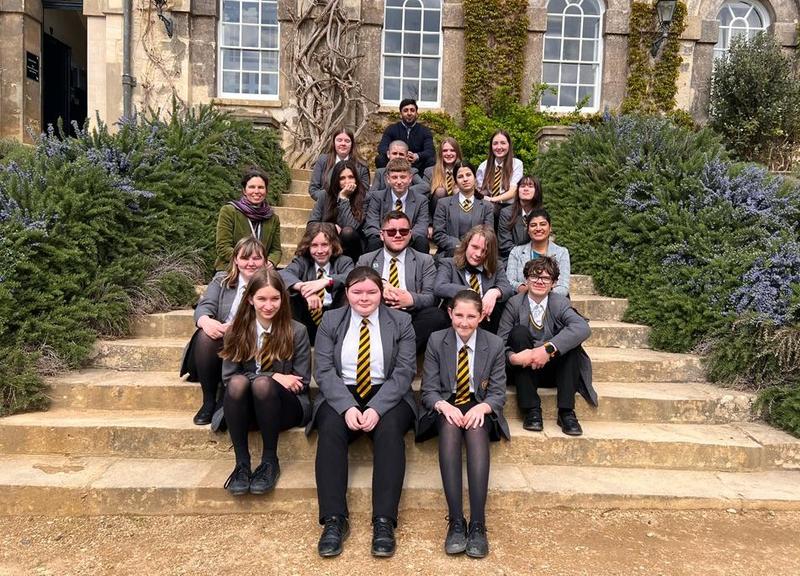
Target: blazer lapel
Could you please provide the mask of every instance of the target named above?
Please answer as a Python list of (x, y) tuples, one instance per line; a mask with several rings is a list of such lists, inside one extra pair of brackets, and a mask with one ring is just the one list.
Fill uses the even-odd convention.
[(394, 321), (390, 319), (387, 309), (381, 305), (379, 316), (379, 328), (381, 332), (381, 338), (383, 351), (384, 371), (384, 376), (390, 374), (394, 365), (394, 356), (393, 352), (396, 327)]
[(411, 249), (407, 248), (405, 255), (405, 278), (406, 290), (415, 292), (417, 291), (416, 284), (416, 270), (417, 266), (415, 254)]
[(352, 312), (348, 306), (343, 316), (341, 321), (336, 330), (336, 338), (334, 344), (334, 363), (338, 374), (341, 374), (341, 362), (343, 342), (348, 328)]
[(416, 203), (416, 198), (410, 189), (406, 192), (405, 207), (406, 208), (405, 212), (409, 217), (412, 221), (412, 222), (416, 220), (416, 212), (417, 208)]
[(458, 337), (452, 327), (447, 333), (443, 341), (443, 348), (442, 353), (446, 357), (444, 358), (446, 369), (446, 380), (444, 384), (447, 388), (446, 392), (449, 394), (454, 391), (456, 379), (456, 341)]

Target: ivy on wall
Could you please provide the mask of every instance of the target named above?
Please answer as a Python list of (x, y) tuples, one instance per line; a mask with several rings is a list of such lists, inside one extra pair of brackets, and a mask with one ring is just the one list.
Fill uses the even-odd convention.
[(680, 36), (686, 28), (686, 5), (682, 2), (678, 2), (668, 31), (668, 35), (655, 59), (650, 56), (650, 48), (653, 41), (659, 35), (655, 15), (655, 6), (644, 2), (634, 2), (631, 7), (629, 30), (628, 65), (628, 77), (626, 85), (626, 95), (621, 107), (624, 113), (638, 111), (647, 113), (668, 112), (674, 109), (678, 75), (682, 59), (680, 55)]
[(528, 0), (463, 0), (465, 30), (464, 83), (462, 90), (462, 109), (472, 105), (478, 105), (487, 112), (491, 111), (498, 88), (517, 100), (520, 96), (522, 85), (525, 47), (527, 40), (528, 17), (527, 12)]

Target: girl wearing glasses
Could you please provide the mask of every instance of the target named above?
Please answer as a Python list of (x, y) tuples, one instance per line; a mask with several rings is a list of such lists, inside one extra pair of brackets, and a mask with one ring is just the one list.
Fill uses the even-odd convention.
[(470, 165), (457, 162), (454, 169), (457, 192), (439, 202), (433, 219), (433, 239), (437, 246), (437, 257), (442, 256), (451, 257), (464, 235), (476, 225), (494, 226), (494, 210), (491, 204), (485, 202), (480, 193), (476, 193), (474, 171)]
[[(274, 488), (280, 473), (277, 451), (278, 436), (281, 431), (304, 424), (309, 420), (311, 411), (308, 396), (311, 368), (310, 346), (306, 328), (292, 319), (287, 290), (281, 276), (274, 270), (261, 270), (251, 279), (230, 330), (226, 333), (224, 346), (220, 354), (223, 359), (223, 381), (226, 386), (224, 401), (224, 412), (234, 450), (236, 465), (224, 486), (232, 495), (263, 494)], [(252, 426), (260, 430), (263, 446), (260, 465), (252, 473), (248, 439), (248, 433)]]
[(559, 279), (559, 266), (554, 258), (543, 256), (526, 263), (523, 270), (527, 289), (509, 300), (501, 318), (497, 334), (506, 344), (506, 354), (509, 366), (509, 380), (516, 385), (518, 405), (524, 417), (523, 428), (532, 431), (543, 431), (541, 400), (537, 391), (539, 387), (555, 387), (557, 391), (557, 423), (565, 435), (578, 436), (583, 433), (575, 412), (575, 391), (579, 392), (590, 404), (597, 407), (597, 396), (591, 383), (591, 361), (581, 345), (591, 334), (588, 323), (572, 306), (569, 299), (554, 291)]
[(525, 264), (529, 261), (546, 256), (553, 257), (558, 264), (560, 273), (556, 284), (552, 289), (554, 293), (569, 297), (570, 275), (570, 260), (569, 251), (551, 240), (551, 218), (547, 210), (541, 208), (532, 211), (529, 215), (527, 230), (530, 241), (522, 245), (517, 246), (512, 249), (508, 258), (507, 272), (508, 280), (518, 293), (523, 293), (527, 291), (526, 279), (523, 272)]
[(527, 243), (530, 239), (528, 235), (527, 226), (532, 211), (541, 208), (543, 203), (543, 195), (540, 183), (534, 176), (526, 175), (519, 182), (516, 196), (512, 204), (503, 208), (500, 212), (497, 229), (500, 253), (501, 258), (506, 261), (512, 249), (516, 246)]
[[(439, 434), (439, 463), (448, 509), (448, 529), (444, 546), (446, 554), (466, 553), (470, 557), (482, 558), (489, 553), (485, 524), (485, 509), (488, 487), (490, 460), (489, 442), (511, 437), (503, 412), (506, 397), (505, 346), (500, 337), (477, 327), (483, 315), (481, 298), (473, 290), (461, 290), (453, 298), (448, 310), (452, 327), (432, 333), (425, 355), (422, 382), (421, 406), (428, 411), (420, 419), (418, 441)], [(462, 445), (466, 445), (470, 514), (469, 525), (464, 518), (462, 498)]]

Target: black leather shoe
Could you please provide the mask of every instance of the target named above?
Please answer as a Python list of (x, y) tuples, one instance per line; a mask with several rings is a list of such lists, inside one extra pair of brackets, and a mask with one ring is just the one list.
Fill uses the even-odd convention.
[(523, 429), (540, 433), (543, 429), (543, 421), (541, 408), (530, 408), (526, 414), (523, 421)]
[(469, 525), (469, 530), (467, 538), (466, 551), (466, 555), (473, 558), (482, 558), (488, 555), (489, 548), (485, 525), (481, 522), (471, 521)]
[(237, 464), (233, 471), (225, 482), (224, 487), (231, 495), (236, 496), (247, 494), (250, 488), (250, 478), (251, 472), (249, 467)]
[(226, 431), (227, 427), (225, 422), (223, 406), (218, 406), (215, 410), (211, 418), (210, 427), (213, 432), (217, 432), (222, 433)]
[(571, 410), (558, 413), (557, 423), (561, 428), (564, 434), (572, 436), (580, 436), (583, 432), (578, 420), (574, 411)]
[(213, 404), (206, 404), (204, 403), (193, 418), (193, 423), (196, 425), (207, 425), (211, 423), (214, 408)]
[(372, 555), (378, 557), (391, 557), (395, 553), (396, 545), (393, 521), (385, 517), (376, 517), (373, 521), (373, 535), (371, 551)]
[(324, 519), (324, 525), (322, 533), (318, 543), (318, 552), (321, 557), (334, 557), (340, 555), (343, 550), (343, 543), (349, 535), (349, 522), (346, 517), (338, 516), (333, 516)]
[(467, 545), (467, 526), (465, 518), (461, 517), (454, 520), (449, 520), (448, 525), (448, 530), (445, 542), (445, 550), (446, 554), (451, 555), (463, 553), (466, 549)]
[(280, 475), (280, 467), (278, 458), (264, 462), (258, 466), (251, 476), (249, 490), (251, 494), (256, 495), (264, 494), (269, 491), (273, 490)]

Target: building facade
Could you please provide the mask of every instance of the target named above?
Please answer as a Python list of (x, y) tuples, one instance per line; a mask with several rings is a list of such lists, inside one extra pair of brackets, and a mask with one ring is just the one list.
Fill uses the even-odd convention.
[[(291, 119), (295, 109), (292, 52), (297, 18), (310, 0), (174, 0), (164, 3), (132, 0), (131, 65), (134, 79), (133, 104), (139, 109), (169, 108), (173, 96), (188, 105), (212, 102), (261, 124), (278, 124)], [(26, 140), (59, 117), (80, 122), (87, 116), (114, 123), (123, 113), (123, 0), (0, 0), (0, 136)], [(461, 0), (340, 0), (348, 19), (357, 26), (359, 56), (353, 73), (376, 110), (395, 110), (400, 98), (414, 96), (423, 110), (442, 110), (458, 116), (463, 78), (464, 18)], [(540, 104), (556, 111), (569, 109), (584, 98), (589, 111), (619, 108), (625, 94), (630, 0), (530, 0), (528, 7), (528, 26), (524, 62), (523, 98), (530, 99), (533, 84), (544, 81), (556, 90), (544, 95)], [(687, 4), (687, 26), (681, 38), (681, 63), (676, 104), (700, 121), (706, 117), (714, 56), (724, 53), (736, 33), (752, 34), (769, 29), (786, 49), (796, 49), (800, 0), (690, 0)]]

